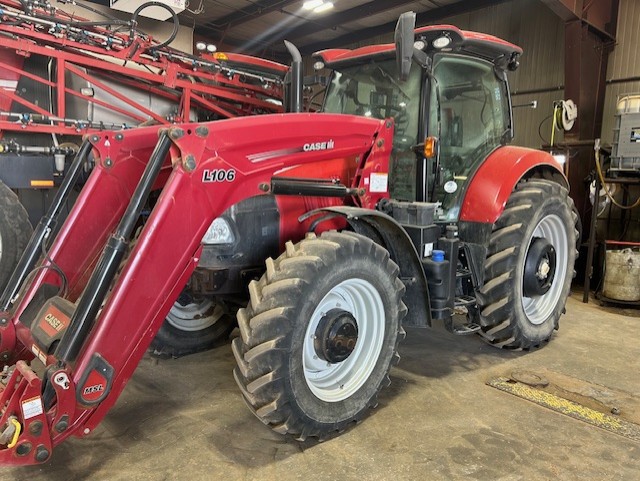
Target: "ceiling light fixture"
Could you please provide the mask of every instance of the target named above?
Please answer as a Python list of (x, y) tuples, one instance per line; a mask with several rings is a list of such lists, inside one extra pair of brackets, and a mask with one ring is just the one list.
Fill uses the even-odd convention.
[(329, 10), (333, 8), (334, 4), (331, 2), (323, 2), (323, 3), (313, 9), (314, 14), (315, 13), (321, 13)]
[(324, 3), (324, 0), (308, 0), (303, 3), (302, 9), (307, 10), (312, 10), (320, 6)]

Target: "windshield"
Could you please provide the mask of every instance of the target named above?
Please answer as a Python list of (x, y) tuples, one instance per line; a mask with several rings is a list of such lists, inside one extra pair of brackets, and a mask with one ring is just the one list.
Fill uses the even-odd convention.
[(324, 108), (325, 112), (357, 115), (382, 119), (393, 117), (395, 121), (395, 142), (401, 143), (406, 142), (411, 145), (416, 144), (418, 130), (419, 116), (420, 82), (420, 69), (415, 64), (408, 82), (399, 83), (397, 79), (395, 59), (378, 62), (372, 61), (366, 64), (349, 67), (339, 71), (335, 71), (327, 91)]
[(400, 83), (398, 79), (395, 59), (377, 61), (371, 59), (368, 63), (346, 67), (340, 70), (335, 70), (327, 90), (323, 112), (349, 114), (383, 119), (391, 117), (395, 123), (392, 155), (390, 160), (389, 189), (392, 197), (411, 201), (415, 196), (415, 180), (416, 156), (411, 147), (421, 142), (418, 138), (418, 131), (420, 123), (420, 106), (422, 78), (422, 69), (414, 63), (407, 81)]
[(506, 135), (509, 131), (509, 107), (506, 83), (497, 77), (491, 63), (475, 58), (453, 55), (435, 56), (433, 74), (435, 79), (432, 83), (430, 109), (429, 134), (438, 137), (440, 144), (439, 171), (433, 180), (435, 185), (430, 186), (433, 193), (432, 199), (442, 202), (442, 212), (439, 220), (455, 221), (459, 214), (460, 204), (467, 180), (490, 152), (506, 140)]

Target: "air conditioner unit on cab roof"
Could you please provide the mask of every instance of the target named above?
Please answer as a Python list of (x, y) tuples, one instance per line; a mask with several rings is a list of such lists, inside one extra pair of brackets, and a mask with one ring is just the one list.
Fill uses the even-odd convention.
[[(110, 5), (113, 9), (125, 12), (132, 13), (140, 6), (145, 3), (149, 3), (149, 0), (110, 0)], [(163, 21), (171, 18), (171, 14), (167, 9), (157, 6), (151, 6), (144, 9), (140, 12), (141, 16)], [(155, 0), (168, 6), (176, 13), (182, 12), (185, 8), (186, 0)]]

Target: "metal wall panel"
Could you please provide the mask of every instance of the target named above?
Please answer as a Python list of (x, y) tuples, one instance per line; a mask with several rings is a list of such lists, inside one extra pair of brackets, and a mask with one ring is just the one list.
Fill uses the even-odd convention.
[(640, 94), (640, 0), (620, 0), (616, 44), (609, 58), (603, 124), (601, 134), (603, 142), (612, 143), (617, 98), (623, 94)]

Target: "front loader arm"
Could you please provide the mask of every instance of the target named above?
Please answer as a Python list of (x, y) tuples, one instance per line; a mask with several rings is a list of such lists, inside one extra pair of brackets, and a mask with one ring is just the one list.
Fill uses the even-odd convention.
[[(165, 130), (143, 171), (139, 162), (141, 153), (150, 154), (151, 130), (122, 132), (117, 144), (113, 139), (97, 139), (94, 145), (100, 156), (100, 165), (89, 184), (91, 194), (83, 195), (49, 251), (51, 260), (67, 275), (70, 288), (66, 299), (56, 302), (73, 307), (61, 339), (51, 352), (43, 352), (42, 342), (33, 335), (34, 326), (42, 326), (52, 311), (36, 294), (47, 284), (60, 285), (55, 273), (43, 269), (24, 287), (7, 326), (16, 333), (14, 345), (2, 345), (17, 363), (0, 397), (0, 464), (29, 464), (47, 461), (54, 446), (70, 435), (84, 436), (94, 429), (116, 401), (179, 294), (198, 263), (202, 237), (213, 220), (242, 199), (263, 194), (272, 177), (305, 170), (302, 168), (341, 158), (354, 162), (349, 179), (357, 183), (368, 203), (386, 194), (368, 188), (370, 173), (386, 173), (393, 132), (393, 123), (349, 116), (293, 114), (244, 118), (205, 124), (186, 124)], [(120, 273), (116, 272), (140, 210), (140, 196), (159, 186), (163, 189)], [(48, 368), (39, 376), (23, 361), (30, 361), (34, 354), (17, 359), (14, 352), (36, 353)], [(79, 224), (91, 214), (99, 215), (98, 225), (85, 232)], [(149, 179), (148, 174), (153, 163), (163, 166), (157, 179)], [(114, 184), (120, 185), (119, 194), (102, 192), (101, 187)], [(21, 425), (16, 440), (2, 438), (12, 438), (11, 426)], [(44, 305), (41, 311), (28, 305), (34, 301)], [(106, 246), (98, 250), (90, 248), (91, 242)], [(125, 206), (123, 191), (132, 199)], [(32, 321), (24, 315), (36, 312)], [(137, 167), (119, 168), (125, 164)], [(115, 205), (105, 204), (105, 198)]]

